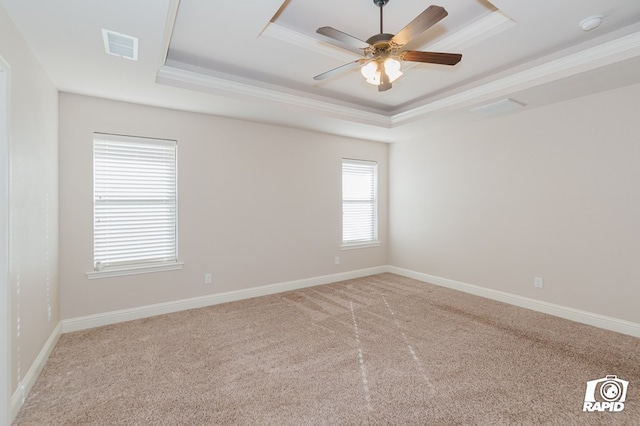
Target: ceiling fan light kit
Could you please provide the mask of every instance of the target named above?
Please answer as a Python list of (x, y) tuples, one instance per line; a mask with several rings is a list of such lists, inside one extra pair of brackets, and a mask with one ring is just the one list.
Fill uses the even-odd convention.
[(402, 50), (402, 47), (447, 16), (446, 10), (440, 6), (430, 6), (406, 26), (396, 35), (384, 33), (383, 28), (383, 8), (390, 0), (373, 0), (374, 4), (380, 8), (380, 33), (375, 35), (364, 41), (331, 27), (319, 27), (316, 32), (338, 42), (344, 48), (361, 54), (365, 57), (313, 77), (316, 80), (322, 80), (352, 68), (361, 66), (361, 73), (366, 82), (378, 86), (378, 91), (386, 91), (392, 87), (392, 83), (402, 75), (401, 66), (402, 61), (429, 63), (445, 65), (455, 65), (461, 60), (462, 54)]
[(365, 78), (366, 82), (378, 86), (381, 84), (381, 75), (383, 71), (389, 77), (389, 83), (393, 82), (403, 74), (401, 70), (401, 63), (397, 58), (389, 57), (383, 60), (370, 61), (361, 68), (361, 73)]

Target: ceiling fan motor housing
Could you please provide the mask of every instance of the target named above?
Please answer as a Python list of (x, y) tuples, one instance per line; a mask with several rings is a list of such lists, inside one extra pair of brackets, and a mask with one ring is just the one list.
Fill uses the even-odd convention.
[(394, 35), (386, 33), (382, 33), (373, 36), (369, 38), (366, 42), (370, 45), (365, 51), (365, 56), (370, 57), (385, 57), (393, 52), (397, 47), (390, 42)]
[(366, 44), (367, 43), (371, 45), (382, 44), (382, 43), (389, 44), (389, 41), (395, 36), (392, 34), (385, 33), (381, 33), (373, 36), (366, 40)]
[(373, 2), (377, 7), (381, 7), (385, 6), (388, 2), (390, 0), (373, 0)]

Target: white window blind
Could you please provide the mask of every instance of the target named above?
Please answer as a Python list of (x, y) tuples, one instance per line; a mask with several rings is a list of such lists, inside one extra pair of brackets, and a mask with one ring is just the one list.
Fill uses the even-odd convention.
[(342, 166), (343, 234), (343, 244), (356, 244), (377, 241), (377, 162), (343, 159)]
[(111, 266), (142, 265), (152, 263), (177, 261), (177, 216), (176, 207), (177, 187), (176, 170), (177, 146), (176, 141), (161, 140), (102, 134), (95, 133), (94, 138), (94, 266), (97, 271)]

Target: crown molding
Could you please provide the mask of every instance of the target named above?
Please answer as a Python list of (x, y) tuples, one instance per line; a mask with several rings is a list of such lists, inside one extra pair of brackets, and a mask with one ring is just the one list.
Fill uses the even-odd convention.
[(169, 0), (169, 4), (167, 13), (167, 17), (162, 42), (161, 51), (161, 55), (159, 65), (160, 67), (164, 65), (167, 61), (170, 44), (174, 28), (180, 2), (180, 0)]
[[(506, 96), (516, 92), (635, 57), (640, 55), (640, 30), (610, 41), (571, 54), (555, 53), (549, 57), (540, 59), (502, 72), (502, 76), (480, 85), (471, 84), (461, 88), (454, 93), (450, 92), (424, 102), (412, 104), (391, 112), (369, 108), (328, 98), (248, 79), (240, 80), (236, 77), (221, 73), (211, 74), (211, 70), (201, 70), (186, 64), (175, 62), (161, 67), (157, 74), (156, 83), (230, 96), (265, 100), (304, 109), (337, 119), (386, 128), (396, 128), (408, 122), (418, 120), (436, 111), (453, 108), (460, 108)], [(482, 24), (493, 31), (512, 25), (510, 20), (499, 14), (494, 13), (485, 18), (495, 25)], [(293, 32), (281, 26), (269, 25), (265, 30), (266, 35), (272, 37), (290, 37)], [(296, 33), (297, 40), (304, 44), (312, 40), (315, 49), (328, 50), (337, 50), (310, 37)], [(481, 35), (470, 32), (465, 37), (461, 37), (454, 43), (463, 43)]]
[[(311, 96), (307, 93), (297, 92), (278, 86), (269, 87), (263, 83), (252, 80), (240, 81), (235, 77), (221, 73), (212, 74), (210, 70), (199, 70), (192, 66), (174, 61), (167, 61), (157, 72), (156, 82), (186, 88), (235, 96), (244, 96), (306, 108), (312, 111), (344, 120), (391, 129), (393, 120), (388, 111), (368, 109), (354, 104), (341, 103), (332, 99)], [(456, 47), (469, 46), (507, 29), (516, 24), (499, 12), (494, 12), (483, 17), (452, 35), (426, 46), (433, 50), (443, 47)], [(260, 36), (272, 38), (320, 54), (344, 61), (352, 61), (359, 56), (354, 53), (337, 47), (329, 43), (272, 22), (266, 26)], [(178, 0), (173, 0), (177, 6)]]
[(611, 41), (571, 54), (536, 65), (525, 65), (517, 67), (522, 71), (514, 72), (490, 82), (474, 87), (468, 87), (454, 94), (446, 94), (439, 98), (423, 104), (408, 106), (405, 111), (396, 112), (391, 115), (392, 127), (400, 125), (406, 122), (421, 118), (432, 112), (438, 111), (446, 108), (467, 106), (472, 103), (483, 102), (498, 97), (507, 95), (556, 80), (632, 58), (640, 55), (640, 32), (636, 32)]
[(232, 76), (220, 73), (215, 76), (185, 69), (188, 65), (184, 64), (184, 69), (180, 63), (172, 62), (172, 66), (168, 65), (162, 66), (157, 74), (156, 83), (165, 84), (188, 89), (192, 89), (231, 96), (257, 99), (293, 106), (297, 108), (304, 108), (328, 116), (350, 121), (386, 128), (391, 128), (391, 118), (383, 113), (367, 110), (359, 106), (339, 104), (332, 100), (313, 96), (307, 93), (297, 92), (278, 86), (270, 87), (266, 84), (252, 80), (242, 81), (235, 81)]

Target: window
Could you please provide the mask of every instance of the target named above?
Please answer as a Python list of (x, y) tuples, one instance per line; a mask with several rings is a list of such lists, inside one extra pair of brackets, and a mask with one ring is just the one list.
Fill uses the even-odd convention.
[(177, 230), (177, 183), (176, 172), (177, 144), (173, 141), (94, 133), (94, 265), (95, 273), (90, 275), (109, 276), (108, 271), (129, 271), (119, 275), (177, 268)]
[(377, 162), (343, 159), (342, 164), (342, 199), (343, 221), (343, 234), (342, 241), (343, 247), (370, 245), (378, 245), (377, 236)]

